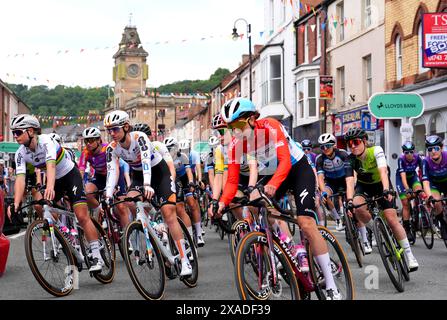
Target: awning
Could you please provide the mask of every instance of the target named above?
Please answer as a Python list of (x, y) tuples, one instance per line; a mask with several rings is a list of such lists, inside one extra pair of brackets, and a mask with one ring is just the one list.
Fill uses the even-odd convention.
[(201, 141), (194, 144), (193, 150), (201, 154), (202, 153), (208, 153), (210, 150), (208, 143), (209, 142), (205, 142)]
[(12, 142), (0, 142), (0, 152), (9, 153), (15, 153), (18, 149), (20, 145), (18, 143)]
[(279, 104), (272, 104), (262, 107), (258, 110), (260, 113), (260, 118), (271, 117), (281, 120), (290, 116), (290, 113), (282, 103), (277, 103)]

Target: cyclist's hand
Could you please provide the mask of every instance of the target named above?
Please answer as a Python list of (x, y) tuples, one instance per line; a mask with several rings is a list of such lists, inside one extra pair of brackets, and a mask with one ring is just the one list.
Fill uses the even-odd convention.
[(145, 197), (149, 200), (153, 197), (154, 193), (155, 193), (153, 188), (150, 186), (144, 186), (144, 193)]
[(431, 194), (427, 199), (426, 201), (426, 205), (431, 208), (435, 207), (434, 206), (434, 203), (433, 202), (434, 198)]
[(111, 197), (106, 197), (105, 200), (106, 205), (109, 207), (111, 206), (113, 201)]
[(205, 189), (205, 185), (203, 181), (199, 181), (199, 185), (198, 183), (200, 189), (204, 190)]
[(221, 217), (225, 207), (225, 204), (223, 202), (219, 202), (218, 204), (218, 208), (216, 217), (219, 218)]
[(213, 199), (210, 203), (210, 206), (208, 210), (209, 216), (210, 218), (215, 216), (217, 214), (218, 208), (218, 201)]
[(16, 214), (15, 213), (15, 206), (16, 205), (12, 204), (8, 207), (7, 213), (9, 220), (12, 221), (11, 219), (12, 215)]
[(322, 191), (324, 192), (321, 192), (321, 201), (324, 203), (326, 203), (328, 196), (328, 195), (326, 191)]
[(44, 199), (50, 201), (52, 201), (54, 199), (55, 195), (55, 193), (54, 189), (49, 189), (48, 186), (45, 190), (44, 195)]
[(267, 185), (264, 187), (264, 191), (267, 196), (272, 197), (275, 195), (277, 188), (271, 185)]
[(394, 201), (393, 200), (393, 192), (391, 190), (385, 189), (383, 191), (383, 195), (386, 200), (390, 202)]
[(354, 206), (353, 201), (351, 198), (350, 200), (348, 200), (346, 205), (347, 213), (351, 218), (352, 216), (352, 214), (354, 210)]
[(188, 185), (190, 192), (194, 192), (194, 191), (196, 187), (196, 186), (193, 182), (189, 182)]

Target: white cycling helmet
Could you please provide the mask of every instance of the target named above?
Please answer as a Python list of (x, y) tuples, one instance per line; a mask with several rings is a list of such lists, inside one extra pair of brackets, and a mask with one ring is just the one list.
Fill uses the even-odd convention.
[(15, 116), (14, 116), (12, 120), (11, 119), (10, 129), (13, 130), (19, 129), (36, 128), (40, 128), (40, 124), (38, 120), (35, 116), (27, 114), (20, 114)]
[(184, 150), (188, 149), (188, 151), (190, 147), (190, 143), (189, 140), (185, 139), (184, 139), (180, 141), (179, 142), (179, 148), (180, 150)]
[(226, 128), (227, 126), (222, 117), (220, 113), (213, 117), (212, 124), (212, 128), (215, 129)]
[(163, 142), (166, 146), (167, 148), (171, 148), (177, 146), (178, 144), (177, 139), (174, 137), (169, 137), (165, 138)]
[(116, 110), (106, 115), (104, 119), (104, 126), (107, 127), (122, 126), (127, 123), (130, 123), (130, 121), (128, 113), (124, 111), (120, 110)]
[(213, 136), (211, 136), (208, 141), (208, 143), (210, 147), (214, 147), (218, 145), (219, 143), (219, 139), (217, 137)]
[(99, 129), (95, 127), (89, 127), (84, 130), (82, 134), (83, 139), (94, 138), (99, 138), (101, 137), (101, 133)]
[(49, 136), (55, 140), (60, 144), (61, 143), (61, 139), (60, 135), (59, 135), (56, 133), (50, 133)]
[(321, 135), (320, 136), (318, 139), (318, 143), (321, 145), (331, 143), (336, 144), (336, 139), (334, 135), (329, 133), (325, 133)]

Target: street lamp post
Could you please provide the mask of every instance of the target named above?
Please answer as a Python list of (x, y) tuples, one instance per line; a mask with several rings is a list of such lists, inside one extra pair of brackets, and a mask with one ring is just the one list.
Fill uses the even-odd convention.
[(247, 34), (249, 45), (249, 97), (251, 101), (252, 99), (252, 61), (251, 40), (251, 24), (248, 23), (245, 19), (241, 18), (238, 18), (234, 23), (233, 31), (232, 35), (234, 40), (236, 40), (239, 38), (239, 34), (237, 32), (236, 23), (239, 21), (243, 21), (246, 23), (247, 27)]

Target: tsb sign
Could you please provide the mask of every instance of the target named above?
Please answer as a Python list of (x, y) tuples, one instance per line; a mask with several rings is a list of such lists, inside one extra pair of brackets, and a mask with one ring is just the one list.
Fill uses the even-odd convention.
[(423, 15), (423, 42), (422, 47), (423, 66), (429, 68), (447, 68), (447, 13), (428, 13)]

